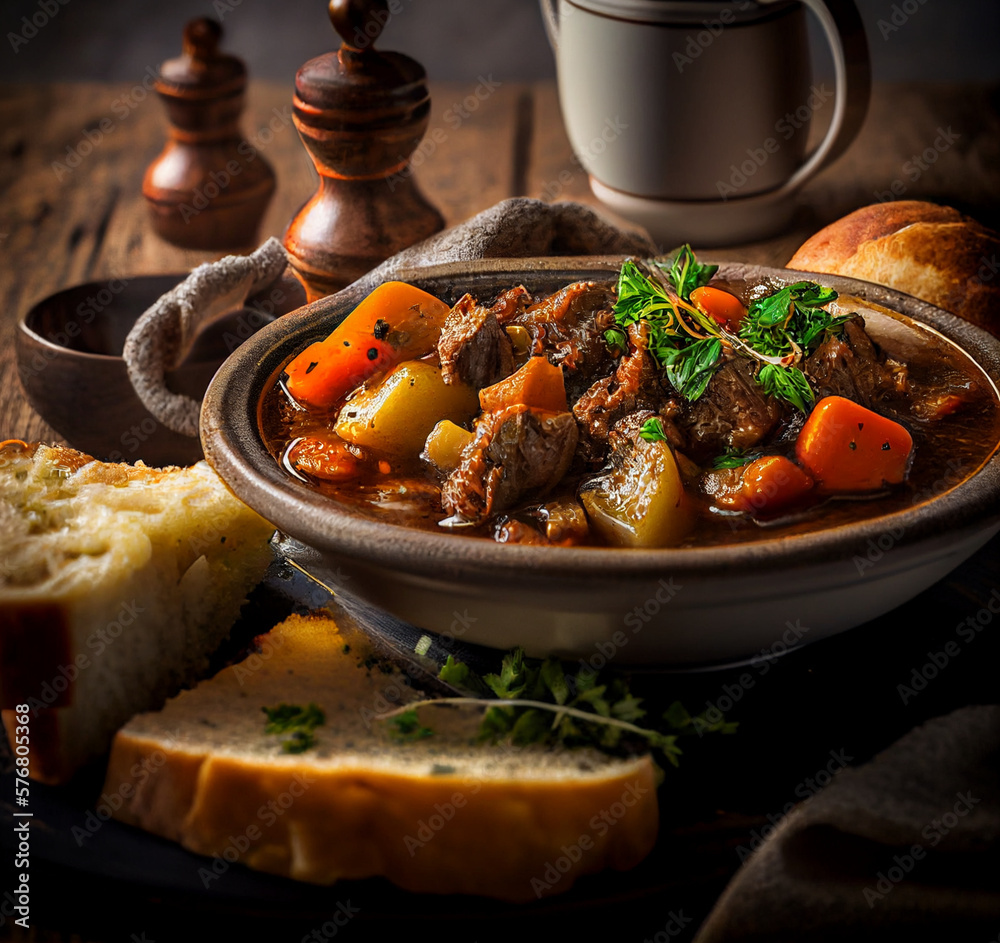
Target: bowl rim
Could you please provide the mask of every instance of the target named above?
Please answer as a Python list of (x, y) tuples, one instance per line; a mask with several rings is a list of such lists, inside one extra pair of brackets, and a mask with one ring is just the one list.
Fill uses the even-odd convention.
[[(265, 325), (232, 353), (216, 374), (206, 394), (201, 415), (201, 437), (206, 458), (237, 495), (287, 534), (321, 551), (435, 579), (475, 573), (538, 584), (548, 580), (646, 580), (660, 576), (707, 573), (741, 565), (763, 573), (796, 571), (823, 561), (842, 560), (889, 531), (903, 530), (893, 546), (916, 544), (940, 534), (980, 531), (1000, 520), (1000, 441), (980, 467), (955, 485), (908, 508), (867, 519), (806, 532), (727, 545), (689, 548), (547, 547), (502, 544), (382, 522), (340, 506), (284, 472), (265, 447), (258, 428), (258, 405), (266, 383), (291, 356), (333, 328), (375, 284), (364, 284), (318, 300)], [(967, 321), (906, 294), (877, 284), (840, 276), (722, 260), (719, 275), (725, 278), (766, 277), (783, 283), (808, 278), (908, 317), (953, 342), (980, 367), (996, 393), (1000, 369), (1000, 340)], [(415, 266), (393, 274), (394, 279), (424, 283), (565, 276), (568, 283), (581, 277), (616, 273), (626, 255), (482, 260)], [(899, 554), (896, 567), (883, 567), (882, 574), (907, 565)]]
[[(170, 272), (147, 275), (117, 276), (68, 286), (44, 297), (32, 304), (19, 315), (16, 322), (17, 336), (31, 343), (60, 353), (65, 356), (87, 360), (124, 362), (121, 354), (105, 353), (78, 350), (56, 342), (38, 332), (33, 325), (41, 313), (66, 296), (100, 289), (113, 280), (121, 281), (124, 285), (118, 295), (127, 293), (130, 285), (146, 286), (150, 288), (156, 285), (155, 291), (161, 291), (158, 283), (173, 283), (162, 290), (163, 294), (184, 281), (191, 273), (179, 272)], [(97, 314), (109, 307), (105, 305)]]

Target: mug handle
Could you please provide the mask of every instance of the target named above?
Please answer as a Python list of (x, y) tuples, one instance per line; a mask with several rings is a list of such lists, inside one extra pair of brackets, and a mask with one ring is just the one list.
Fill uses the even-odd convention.
[[(776, 194), (794, 191), (821, 168), (841, 155), (850, 145), (862, 127), (868, 108), (871, 89), (871, 68), (869, 51), (863, 23), (853, 0), (800, 0), (818, 18), (833, 55), (835, 79), (835, 104), (831, 123), (818, 147), (786, 182), (771, 193)], [(782, 0), (757, 0), (763, 5), (779, 2)]]
[(558, 17), (556, 11), (556, 6), (557, 0), (540, 0), (540, 5), (545, 29), (548, 39), (550, 45), (554, 51), (558, 51), (559, 30), (558, 29)]

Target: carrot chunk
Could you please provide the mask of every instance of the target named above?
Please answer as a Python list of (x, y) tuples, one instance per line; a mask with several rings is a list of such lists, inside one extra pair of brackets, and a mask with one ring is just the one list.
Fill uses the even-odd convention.
[(511, 406), (522, 405), (554, 412), (566, 412), (568, 407), (562, 368), (552, 364), (543, 356), (529, 358), (523, 366), (510, 376), (478, 392), (482, 410), (490, 412)]
[(698, 309), (712, 318), (721, 325), (727, 327), (731, 330), (736, 330), (746, 313), (746, 310), (738, 298), (729, 292), (715, 287), (706, 285), (695, 289), (690, 293), (690, 300)]
[(796, 454), (799, 462), (815, 479), (820, 490), (826, 493), (870, 491), (879, 489), (888, 484), (898, 484), (905, 479), (912, 450), (912, 437), (903, 426), (843, 397), (829, 395), (817, 403), (804, 425), (796, 444)]
[(403, 361), (422, 357), (436, 345), (444, 321), (450, 309), (448, 305), (430, 294), (404, 282), (387, 282), (374, 289), (340, 324), (327, 338), (308, 347), (286, 367), (286, 389), (299, 404), (328, 410), (370, 377)]
[(362, 471), (364, 462), (350, 452), (344, 442), (332, 435), (323, 437), (315, 436), (306, 436), (295, 439), (285, 451), (285, 462), (296, 470), (324, 480), (333, 481), (346, 481), (357, 477)]
[(815, 486), (811, 476), (794, 462), (783, 456), (771, 455), (759, 458), (747, 465), (741, 478), (741, 509), (753, 514), (772, 514), (793, 505)]

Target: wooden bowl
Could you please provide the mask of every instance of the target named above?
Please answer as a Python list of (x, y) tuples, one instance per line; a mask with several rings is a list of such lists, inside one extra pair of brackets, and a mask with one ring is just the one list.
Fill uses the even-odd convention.
[[(68, 288), (38, 302), (19, 319), (14, 346), (19, 376), (30, 405), (73, 447), (106, 461), (146, 462), (151, 465), (190, 464), (204, 457), (199, 439), (175, 433), (154, 419), (135, 395), (121, 355), (126, 337), (139, 316), (163, 295), (186, 277), (183, 273), (94, 282)], [(239, 332), (238, 313), (212, 326), (200, 335), (188, 359), (166, 379), (173, 391), (200, 399), (219, 365), (248, 331)]]
[[(710, 664), (758, 657), (855, 627), (902, 604), (964, 561), (1000, 529), (1000, 457), (995, 442), (985, 444), (986, 461), (929, 498), (895, 512), (844, 525), (748, 542), (721, 546), (643, 550), (591, 547), (555, 548), (504, 544), (382, 523), (318, 493), (283, 471), (265, 446), (259, 428), (259, 403), (286, 363), (309, 344), (324, 337), (361, 299), (361, 292), (350, 290), (314, 303), (262, 329), (227, 360), (207, 391), (202, 414), (202, 439), (207, 458), (238, 496), (286, 533), (313, 550), (313, 560), (337, 576), (344, 589), (423, 629), (502, 649), (522, 645), (529, 654), (662, 666)], [(533, 291), (552, 291), (579, 278), (614, 278), (620, 258), (496, 260), (415, 269), (399, 277), (452, 302), (467, 290), (486, 298), (519, 281)], [(889, 331), (896, 311), (964, 349), (996, 396), (992, 377), (1000, 377), (1000, 341), (971, 324), (903, 294), (866, 282), (825, 275), (814, 278), (840, 292), (888, 309)], [(724, 263), (719, 277), (768, 281), (776, 287), (803, 279), (803, 273)], [(859, 557), (873, 563), (859, 569)]]

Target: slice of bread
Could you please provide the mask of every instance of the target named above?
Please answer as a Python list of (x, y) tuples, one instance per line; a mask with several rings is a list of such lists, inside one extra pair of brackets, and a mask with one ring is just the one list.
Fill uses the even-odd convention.
[(63, 782), (90, 759), (106, 753), (115, 731), (136, 712), (161, 706), (167, 697), (204, 674), (210, 657), (227, 635), (249, 590), (259, 581), (272, 555), (267, 542), (274, 528), (232, 495), (214, 471), (204, 461), (190, 468), (154, 469), (143, 465), (105, 464), (74, 450), (12, 441), (0, 445), (0, 702), (8, 730), (12, 730), (11, 708), (27, 703), (31, 712), (31, 777), (47, 782)]
[[(212, 856), (199, 871), (207, 887), (236, 859), (253, 868), (318, 884), (382, 875), (401, 887), (416, 892), (475, 894), (517, 902), (567, 890), (581, 874), (634, 867), (653, 847), (659, 826), (653, 763), (649, 756), (617, 760), (598, 752), (477, 744), (473, 735), (481, 719), (480, 711), (423, 706), (418, 716), (434, 733), (418, 740), (400, 740), (377, 714), (420, 697), (402, 672), (373, 658), (363, 635), (340, 618), (293, 616), (258, 640), (261, 652), (170, 700), (161, 712), (136, 716), (115, 736), (101, 806), (122, 820), (174, 840), (193, 851)], [(314, 730), (315, 744), (300, 754), (283, 753), (282, 736), (266, 733), (264, 707), (318, 705), (326, 721)]]
[(1000, 336), (1000, 235), (950, 207), (912, 200), (874, 204), (855, 211), (825, 227), (807, 240), (786, 264), (791, 269), (856, 277), (902, 291), (968, 320)]

